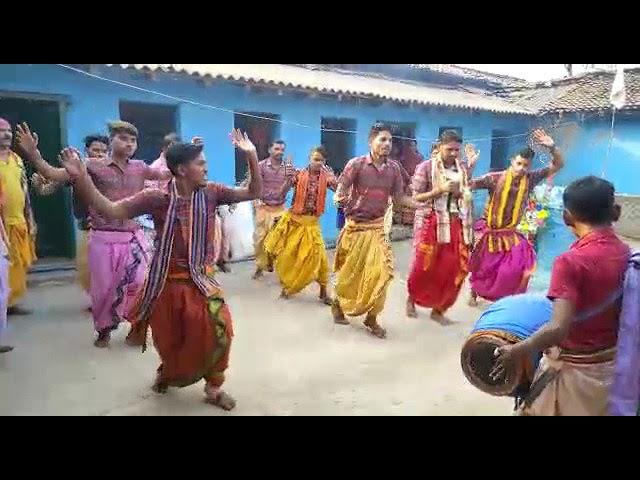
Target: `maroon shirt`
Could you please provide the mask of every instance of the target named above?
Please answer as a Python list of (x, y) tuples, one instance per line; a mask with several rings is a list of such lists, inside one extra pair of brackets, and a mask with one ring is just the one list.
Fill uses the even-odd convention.
[(279, 166), (273, 165), (270, 157), (258, 163), (259, 171), (262, 177), (263, 183), (263, 194), (260, 200), (265, 204), (271, 206), (277, 206), (285, 204), (286, 192), (283, 193), (283, 187), (287, 179), (286, 173), (292, 170), (295, 172), (295, 167), (288, 165), (286, 167), (283, 161)]
[[(554, 262), (548, 296), (551, 300), (564, 299), (574, 304), (578, 314), (601, 305), (611, 294), (622, 286), (624, 276), (630, 252), (629, 247), (616, 236), (612, 228), (592, 232), (573, 244), (568, 251), (560, 255)], [(560, 344), (561, 348), (573, 351), (592, 352), (615, 346), (617, 341), (619, 314), (619, 306), (617, 302), (601, 314), (572, 325), (568, 337)]]
[[(90, 176), (97, 189), (107, 198), (112, 201), (117, 201), (131, 196), (143, 190), (147, 180), (157, 180), (161, 177), (162, 173), (139, 160), (129, 160), (124, 170), (110, 158), (104, 159), (88, 159), (87, 164), (87, 169)], [(107, 219), (102, 217), (89, 206), (89, 217), (91, 227), (96, 230), (119, 231), (136, 231), (140, 226), (135, 220), (123, 220)]]
[(338, 183), (344, 193), (351, 190), (344, 209), (346, 217), (356, 221), (367, 222), (383, 218), (388, 207), (389, 197), (403, 194), (404, 188), (400, 165), (392, 159), (387, 159), (379, 168), (375, 166), (370, 155), (355, 158), (349, 161), (339, 178)]
[[(122, 201), (129, 217), (136, 217), (147, 214), (152, 214), (157, 238), (162, 235), (166, 221), (170, 197), (166, 191), (158, 189), (146, 189)], [(239, 195), (239, 189), (232, 188), (216, 183), (210, 182), (206, 188), (208, 214), (207, 231), (208, 236), (206, 258), (209, 264), (215, 263), (215, 222), (216, 208), (220, 205), (238, 203), (241, 199)], [(176, 206), (176, 226), (171, 255), (171, 263), (184, 268), (188, 267), (188, 248), (190, 236), (191, 208), (191, 198), (178, 198)]]

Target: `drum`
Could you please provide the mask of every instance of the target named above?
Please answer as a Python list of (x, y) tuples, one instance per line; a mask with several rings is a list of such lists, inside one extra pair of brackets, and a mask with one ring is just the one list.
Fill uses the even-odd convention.
[(537, 353), (519, 364), (507, 365), (502, 376), (494, 380), (489, 376), (496, 363), (495, 350), (499, 347), (525, 340), (550, 321), (552, 316), (552, 302), (543, 295), (527, 293), (504, 298), (494, 303), (482, 313), (465, 343), (461, 353), (461, 366), (467, 380), (481, 391), (496, 396), (523, 396), (528, 390), (543, 352)]

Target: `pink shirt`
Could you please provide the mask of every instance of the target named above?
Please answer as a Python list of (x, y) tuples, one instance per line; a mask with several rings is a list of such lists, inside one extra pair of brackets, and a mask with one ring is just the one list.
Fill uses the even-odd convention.
[[(163, 152), (159, 156), (155, 161), (150, 164), (150, 167), (162, 171), (168, 171), (167, 162)], [(168, 188), (169, 181), (164, 182), (156, 181), (145, 181), (145, 188), (155, 188), (165, 190)]]
[[(136, 194), (145, 189), (145, 180), (156, 180), (161, 177), (162, 172), (152, 168), (144, 162), (139, 160), (129, 160), (124, 170), (110, 158), (104, 159), (88, 159), (87, 164), (87, 170), (93, 182), (98, 190), (111, 201), (118, 201)], [(96, 230), (119, 231), (135, 231), (141, 227), (135, 220), (128, 219), (124, 220), (108, 219), (101, 217), (93, 208), (89, 207), (89, 216), (91, 228)]]
[(283, 161), (279, 166), (273, 165), (270, 157), (259, 162), (258, 166), (263, 182), (263, 194), (260, 200), (265, 204), (271, 206), (277, 206), (285, 204), (286, 193), (283, 194), (283, 187), (287, 179), (286, 173), (291, 170), (297, 172), (294, 166), (285, 165)]

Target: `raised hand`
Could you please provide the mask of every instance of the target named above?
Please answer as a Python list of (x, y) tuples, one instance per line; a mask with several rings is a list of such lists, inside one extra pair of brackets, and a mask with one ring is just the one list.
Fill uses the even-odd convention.
[(534, 130), (532, 136), (534, 144), (540, 145), (550, 149), (552, 149), (555, 145), (553, 138), (542, 129), (539, 128)]
[(239, 129), (233, 129), (230, 135), (233, 146), (246, 153), (256, 152), (256, 148), (249, 138), (246, 132), (242, 133)]
[(197, 145), (203, 145), (204, 143), (204, 141), (202, 137), (198, 136), (194, 136), (191, 141), (192, 144)]
[(31, 131), (27, 123), (16, 125), (16, 146), (25, 153), (26, 153), (28, 157), (36, 155), (38, 151), (38, 146), (39, 138), (37, 133)]
[(63, 149), (63, 150), (58, 158), (59, 158), (61, 164), (72, 179), (76, 179), (86, 174), (86, 166), (81, 154), (77, 149), (70, 147)]
[(468, 168), (472, 168), (478, 160), (480, 155), (480, 151), (476, 149), (474, 145), (470, 144), (466, 144), (464, 148), (465, 154), (467, 161)]

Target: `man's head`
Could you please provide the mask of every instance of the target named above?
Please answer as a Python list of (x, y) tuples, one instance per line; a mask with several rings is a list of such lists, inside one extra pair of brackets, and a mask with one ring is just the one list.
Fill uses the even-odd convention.
[(309, 162), (310, 170), (314, 172), (320, 171), (325, 165), (328, 158), (328, 153), (324, 146), (317, 146), (312, 149), (310, 153)]
[(371, 152), (376, 156), (386, 158), (391, 154), (393, 144), (392, 139), (392, 129), (390, 126), (380, 123), (376, 123), (371, 127), (369, 135), (369, 144)]
[(161, 150), (165, 155), (170, 146), (174, 144), (182, 141), (180, 137), (175, 133), (174, 132), (167, 134), (163, 139), (162, 147)]
[(130, 123), (122, 121), (115, 121), (108, 124), (108, 128), (110, 139), (112, 154), (116, 156), (131, 158), (137, 149), (138, 129)]
[(511, 162), (511, 169), (517, 178), (529, 171), (532, 165), (535, 153), (530, 147), (526, 147), (515, 155)]
[(418, 140), (412, 139), (407, 142), (408, 146), (410, 152), (414, 153), (414, 154), (418, 152), (418, 148), (417, 141)]
[(454, 130), (446, 130), (439, 136), (439, 153), (444, 163), (449, 165), (455, 163), (456, 159), (459, 158), (461, 146), (463, 140), (460, 134)]
[(195, 188), (207, 186), (207, 164), (203, 154), (203, 145), (195, 145), (191, 143), (186, 143), (178, 142), (171, 145), (168, 149), (165, 156), (168, 168), (177, 179), (182, 179)]
[(615, 188), (611, 182), (594, 176), (589, 176), (576, 180), (566, 187), (563, 196), (564, 208), (563, 217), (565, 224), (571, 228), (579, 237), (579, 231), (591, 228), (607, 226), (619, 219), (621, 211), (619, 206), (615, 204)]
[(270, 146), (269, 151), (270, 157), (279, 161), (283, 159), (286, 147), (285, 141), (281, 140), (275, 140)]
[(13, 136), (12, 128), (10, 124), (6, 119), (0, 118), (0, 148), (7, 149), (11, 147)]
[(109, 138), (103, 135), (97, 134), (87, 135), (84, 140), (85, 148), (85, 153), (87, 157), (92, 158), (106, 158), (108, 149), (109, 142)]

